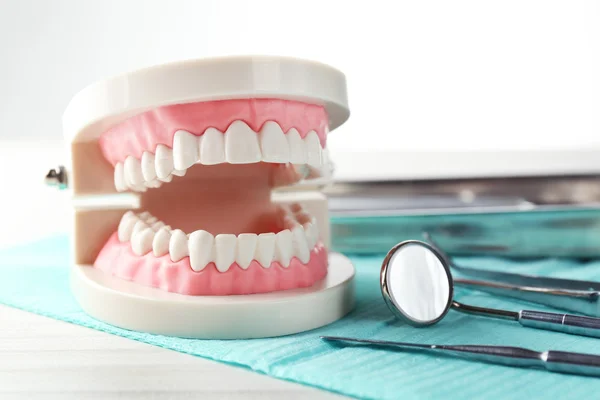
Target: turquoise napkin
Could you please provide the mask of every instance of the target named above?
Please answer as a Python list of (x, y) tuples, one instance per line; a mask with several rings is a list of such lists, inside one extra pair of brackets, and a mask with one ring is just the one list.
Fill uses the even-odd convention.
[[(69, 263), (66, 237), (55, 237), (0, 252), (0, 303), (54, 318), (170, 349), (245, 367), (272, 376), (359, 398), (420, 399), (519, 399), (598, 398), (600, 391), (600, 379), (566, 375), (486, 364), (417, 353), (402, 353), (355, 347), (338, 348), (321, 341), (318, 335), (333, 335), (431, 343), (472, 343), (521, 346), (539, 350), (556, 349), (600, 354), (600, 340), (524, 328), (515, 323), (465, 315), (452, 311), (438, 325), (419, 329), (408, 326), (394, 319), (384, 304), (379, 292), (378, 275), (382, 256), (350, 256), (357, 270), (357, 304), (355, 310), (344, 319), (320, 329), (282, 338), (232, 341), (214, 341), (181, 339), (122, 330), (94, 320), (82, 312), (70, 293), (68, 279)], [(600, 262), (581, 263), (569, 260), (552, 259), (518, 264), (498, 259), (470, 258), (458, 260), (466, 265), (536, 273), (542, 270), (554, 276), (593, 279), (600, 279)], [(458, 290), (455, 297), (469, 304), (498, 307), (516, 310), (523, 308), (546, 308), (494, 297), (481, 293)]]

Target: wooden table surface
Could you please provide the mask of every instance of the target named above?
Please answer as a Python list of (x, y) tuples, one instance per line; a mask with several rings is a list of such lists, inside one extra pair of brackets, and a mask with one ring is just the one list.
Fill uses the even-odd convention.
[(193, 399), (197, 398), (210, 399), (326, 399), (339, 397), (331, 393), (300, 385), (275, 379), (261, 374), (138, 342), (117, 336), (54, 320), (0, 305), (0, 399)]
[[(273, 378), (247, 370), (184, 354), (25, 312), (0, 305), (0, 399), (189, 399), (193, 398), (214, 399), (306, 399), (340, 398), (331, 393)], [(68, 230), (64, 216), (68, 210), (67, 193), (46, 188), (41, 181), (47, 169), (65, 160), (61, 142), (33, 142), (0, 142), (0, 167), (4, 173), (0, 199), (0, 215), (5, 229), (0, 230), (0, 248), (9, 246)]]

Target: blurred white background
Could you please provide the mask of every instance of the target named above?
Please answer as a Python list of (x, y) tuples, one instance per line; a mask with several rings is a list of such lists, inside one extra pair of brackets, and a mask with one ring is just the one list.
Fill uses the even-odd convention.
[(60, 115), (71, 97), (85, 86), (104, 77), (155, 64), (183, 59), (232, 54), (275, 54), (317, 59), (340, 69), (347, 74), (352, 115), (350, 122), (331, 137), (333, 150), (476, 150), (577, 148), (600, 145), (600, 5), (595, 1), (376, 1), (362, 2), (336, 1), (290, 1), (99, 0), (1, 0), (0, 43), (2, 50), (0, 104), (0, 136), (6, 138), (60, 138), (61, 132)]
[[(109, 76), (160, 63), (184, 59), (233, 54), (271, 54), (308, 58), (331, 64), (347, 74), (351, 116), (349, 122), (331, 135), (329, 145), (341, 178), (404, 177), (495, 174), (597, 172), (600, 168), (600, 3), (593, 1), (558, 1), (538, 0), (500, 1), (304, 1), (83, 0), (0, 0), (0, 149), (0, 160), (7, 172), (27, 161), (37, 167), (20, 173), (12, 183), (37, 186), (46, 168), (61, 160), (61, 114), (72, 96), (86, 85)], [(17, 208), (35, 208), (40, 200), (3, 196)], [(48, 213), (38, 206), (40, 215)]]

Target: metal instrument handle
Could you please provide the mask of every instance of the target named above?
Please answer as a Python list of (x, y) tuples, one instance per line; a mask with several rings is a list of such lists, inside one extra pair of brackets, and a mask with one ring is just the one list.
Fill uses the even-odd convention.
[(594, 337), (600, 337), (600, 318), (554, 313), (526, 310), (520, 310), (518, 318), (518, 322), (524, 326), (540, 329), (557, 331), (572, 334)]
[(538, 352), (528, 349), (516, 347), (477, 345), (445, 345), (441, 346), (435, 346), (435, 350), (448, 352), (449, 351), (454, 355), (467, 359), (516, 367), (535, 368), (543, 368), (549, 371), (563, 373), (594, 376), (600, 377), (600, 356), (598, 355), (571, 352), (555, 351)]
[(451, 352), (453, 355), (472, 360), (517, 367), (524, 367), (543, 368), (549, 371), (563, 373), (594, 376), (600, 377), (600, 356), (598, 355), (571, 352), (555, 351), (538, 352), (528, 349), (516, 347), (475, 345), (444, 345), (440, 346), (433, 346), (430, 350), (435, 351)]
[(544, 366), (547, 370), (555, 372), (585, 375), (596, 376), (600, 376), (600, 356), (596, 355), (569, 352), (555, 351), (549, 351), (542, 353), (542, 359), (545, 360)]
[(595, 317), (600, 317), (600, 292), (596, 291), (564, 289), (549, 288), (533, 286), (521, 286), (499, 282), (465, 279), (454, 279), (454, 283), (459, 286), (486, 292), (493, 294), (515, 298), (545, 305), (555, 308)]
[(519, 322), (522, 326), (540, 329), (557, 331), (577, 335), (596, 337), (600, 337), (600, 318), (581, 316), (575, 315), (526, 310), (522, 310), (518, 312), (474, 306), (452, 301), (451, 306), (454, 310), (464, 313), (502, 319), (513, 320)]

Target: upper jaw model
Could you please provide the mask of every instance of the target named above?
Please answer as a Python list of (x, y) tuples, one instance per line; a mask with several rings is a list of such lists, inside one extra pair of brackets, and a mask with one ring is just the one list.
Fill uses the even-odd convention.
[(210, 338), (247, 338), (283, 335), (315, 328), (340, 318), (352, 308), (354, 270), (348, 260), (338, 254), (328, 254), (329, 228), (326, 198), (318, 191), (300, 190), (313, 180), (328, 178), (329, 164), (326, 148), (327, 134), (348, 119), (345, 79), (341, 72), (322, 64), (290, 58), (248, 56), (189, 61), (140, 70), (91, 85), (76, 95), (68, 106), (63, 119), (65, 135), (70, 145), (69, 186), (73, 193), (74, 219), (72, 290), (80, 304), (93, 317), (127, 329), (187, 337)]

